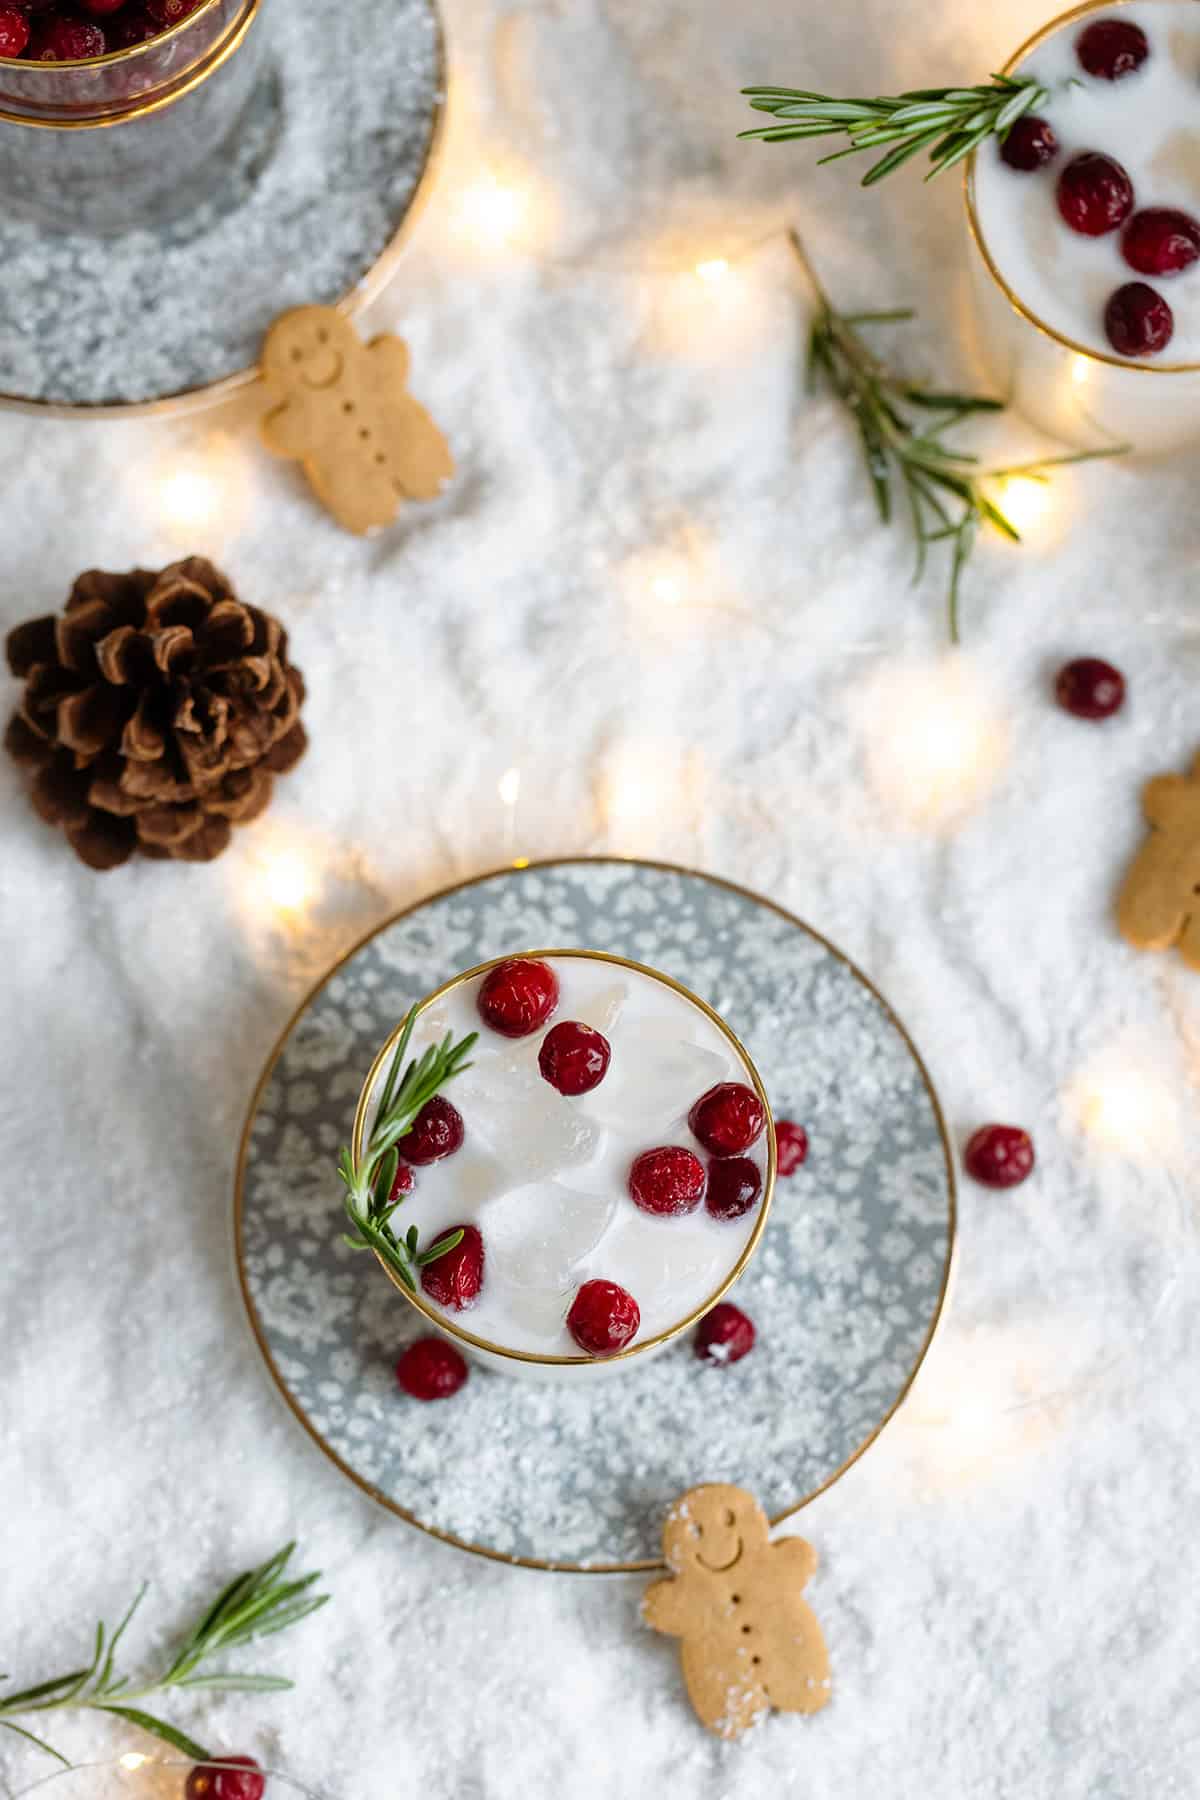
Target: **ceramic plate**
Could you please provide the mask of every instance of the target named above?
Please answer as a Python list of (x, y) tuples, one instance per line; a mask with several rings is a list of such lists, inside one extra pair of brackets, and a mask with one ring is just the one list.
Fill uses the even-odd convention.
[(332, 7), (324, 0), (270, 0), (253, 30), (268, 33), (265, 74), (219, 181), (202, 206), (174, 223), (97, 240), (0, 218), (0, 398), (19, 404), (94, 411), (213, 400), (252, 378), (263, 337), (274, 317), (291, 306), (367, 298), (390, 269), (387, 253), (413, 205), (430, 157), (443, 97), (443, 45), (434, 0), (360, 0)]
[[(238, 1261), (252, 1327), (274, 1380), (308, 1432), (346, 1475), (396, 1514), (471, 1551), (538, 1568), (609, 1571), (655, 1566), (663, 1511), (680, 1492), (700, 1481), (732, 1480), (755, 1491), (773, 1519), (788, 1515), (828, 1485), (866, 1448), (906, 1394), (944, 1303), (954, 1232), (953, 1170), (939, 1104), (911, 1040), (867, 979), (818, 934), (762, 898), (701, 874), (633, 861), (582, 860), (501, 871), (435, 896), (380, 928), (328, 975), (291, 1022), (256, 1091), (242, 1144), (235, 1198)], [(343, 1247), (335, 1152), (348, 1139), (357, 1095), (377, 1048), (409, 1005), (465, 967), (536, 943), (607, 950), (665, 971), (717, 1008), (754, 1057), (778, 1115), (803, 1122), (811, 1137), (808, 1164), (779, 1185), (763, 1242), (735, 1294), (760, 1331), (756, 1351), (732, 1369), (704, 1366), (684, 1339), (643, 1367), (579, 1393), (476, 1369), (453, 1401), (426, 1406), (404, 1398), (392, 1374), (398, 1353), (424, 1324), (373, 1262)]]

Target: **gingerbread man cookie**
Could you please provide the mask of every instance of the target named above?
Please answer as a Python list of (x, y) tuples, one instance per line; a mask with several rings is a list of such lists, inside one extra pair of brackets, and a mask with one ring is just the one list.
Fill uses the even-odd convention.
[(364, 345), (348, 321), (334, 308), (311, 306), (284, 313), (270, 329), (262, 352), (261, 373), (276, 404), (261, 422), (266, 446), (279, 456), (300, 461), (317, 496), (340, 524), (359, 535), (393, 522), (403, 499), (433, 499), (455, 471), (447, 443), (424, 408), (408, 393), (409, 352), (401, 338), (385, 334)]
[(692, 1705), (703, 1724), (726, 1740), (740, 1735), (772, 1709), (813, 1714), (829, 1702), (831, 1685), (827, 1650), (819, 1625), (801, 1592), (818, 1564), (810, 1544), (796, 1537), (770, 1542), (767, 1518), (752, 1495), (734, 1485), (714, 1484), (694, 1488), (672, 1506), (663, 1531), (664, 1557), (673, 1577), (653, 1583), (642, 1599), (643, 1616), (651, 1628), (680, 1638), (683, 1673)]
[(1128, 874), (1118, 903), (1118, 924), (1124, 937), (1137, 948), (1164, 949), (1176, 944), (1188, 965), (1200, 969), (1200, 756), (1188, 776), (1164, 775), (1150, 781), (1143, 792), (1143, 810), (1152, 830)]

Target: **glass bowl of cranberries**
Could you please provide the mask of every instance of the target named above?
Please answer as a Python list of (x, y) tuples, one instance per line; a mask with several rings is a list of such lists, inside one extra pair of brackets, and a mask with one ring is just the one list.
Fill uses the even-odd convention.
[(260, 70), (263, 35), (258, 19), (263, 0), (0, 0), (0, 169), (11, 210), (61, 229), (109, 235), (177, 216), (210, 190), (214, 167), (246, 113)]
[(718, 1012), (660, 971), (603, 952), (569, 949), (506, 955), (462, 973), (413, 1008), (379, 1051), (360, 1094), (345, 1173), (351, 1221), (401, 1293), (441, 1337), (422, 1336), (397, 1371), (403, 1387), (417, 1399), (446, 1398), (467, 1377), (466, 1357), (505, 1374), (577, 1382), (638, 1367), (709, 1313), (744, 1272), (763, 1237), (776, 1176), (775, 1132), (767, 1097), (750, 1056)]
[(1200, 436), (1200, 164), (1192, 148), (1200, 138), (1200, 8), (1191, 0), (1097, 0), (1052, 20), (1012, 56), (1003, 73), (1035, 78), (1048, 95), (1037, 116), (1025, 116), (1004, 137), (985, 140), (967, 162), (966, 185), (971, 275), (982, 353), (1003, 393), (1037, 425), (1074, 446), (1092, 448), (1120, 442), (1147, 453), (1173, 449)]
[(109, 1764), (82, 1764), (54, 1773), (21, 1792), (17, 1799), (72, 1800), (332, 1800), (293, 1778), (263, 1767), (253, 1756), (233, 1755), (205, 1764), (194, 1764), (131, 1752)]

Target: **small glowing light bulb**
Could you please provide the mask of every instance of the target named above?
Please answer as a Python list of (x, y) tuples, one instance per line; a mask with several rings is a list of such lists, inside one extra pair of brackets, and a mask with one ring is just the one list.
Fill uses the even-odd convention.
[(1018, 531), (1024, 533), (1033, 528), (1049, 510), (1052, 504), (1052, 495), (1049, 483), (1023, 476), (1015, 476), (1004, 481), (999, 498), (1000, 508)]
[(1168, 1161), (1175, 1144), (1178, 1123), (1173, 1097), (1166, 1088), (1134, 1063), (1115, 1057), (1098, 1062), (1078, 1078), (1071, 1092), (1076, 1112), (1085, 1131), (1101, 1146), (1127, 1156), (1159, 1156)]
[(521, 787), (521, 772), (519, 768), (513, 767), (505, 771), (498, 784), (498, 792), (502, 804), (510, 808), (515, 807), (519, 799)]
[(140, 1769), (148, 1762), (149, 1758), (141, 1753), (129, 1752), (122, 1755), (118, 1760), (121, 1767), (131, 1772)]
[(162, 511), (168, 524), (178, 530), (188, 532), (207, 527), (216, 520), (221, 510), (223, 486), (214, 471), (198, 461), (179, 465), (163, 476), (159, 488), (159, 498)]
[(649, 592), (653, 599), (664, 606), (676, 606), (682, 601), (682, 584), (678, 579), (666, 574), (658, 574), (649, 581)]
[(701, 281), (712, 284), (722, 281), (729, 273), (730, 266), (727, 259), (719, 257), (700, 261), (695, 266), (695, 274)]
[(294, 850), (280, 850), (269, 855), (262, 864), (262, 889), (270, 903), (280, 911), (295, 912), (304, 906), (314, 893), (315, 883), (309, 864), (299, 852)]
[(511, 241), (526, 209), (525, 197), (515, 188), (487, 178), (464, 190), (460, 197), (457, 211), (458, 221), (463, 233), (483, 245), (497, 247)]
[(1085, 356), (1077, 354), (1072, 357), (1071, 368), (1071, 380), (1076, 385), (1081, 386), (1088, 382), (1091, 370), (1090, 359)]

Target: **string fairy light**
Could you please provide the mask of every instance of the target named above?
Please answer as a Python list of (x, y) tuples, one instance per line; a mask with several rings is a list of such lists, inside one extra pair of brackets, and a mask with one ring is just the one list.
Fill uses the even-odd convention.
[(118, 1758), (119, 1766), (131, 1772), (135, 1772), (145, 1766), (149, 1759), (145, 1754), (137, 1752), (126, 1752)]
[(953, 653), (933, 663), (890, 667), (876, 672), (857, 688), (851, 703), (866, 736), (868, 765), (875, 793), (889, 815), (918, 828), (937, 829), (955, 825), (994, 786), (1008, 759), (1008, 734), (963, 658)]
[(710, 285), (722, 281), (730, 274), (730, 264), (728, 259), (724, 256), (704, 259), (696, 263), (694, 271), (698, 279)]
[(624, 739), (610, 751), (597, 785), (599, 810), (613, 847), (625, 853), (647, 853), (662, 849), (666, 820), (691, 837), (697, 829), (707, 780), (701, 751), (670, 740)]
[(516, 826), (517, 810), (521, 792), (522, 778), (520, 767), (512, 766), (504, 772), (497, 785), (498, 796), (505, 810), (504, 849), (506, 860), (513, 861), (516, 842)]
[(263, 896), (271, 907), (283, 914), (298, 914), (314, 898), (318, 885), (316, 872), (309, 860), (297, 848), (282, 848), (263, 853), (259, 860), (258, 885)]
[(1128, 1159), (1169, 1165), (1177, 1161), (1182, 1149), (1178, 1108), (1174, 1093), (1163, 1079), (1156, 1077), (1132, 1048), (1114, 1047), (1095, 1056), (1068, 1084), (1064, 1095), (1068, 1110), (1084, 1133), (1098, 1148), (1118, 1153)]

